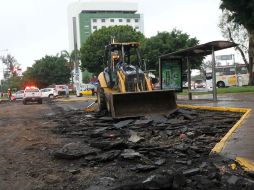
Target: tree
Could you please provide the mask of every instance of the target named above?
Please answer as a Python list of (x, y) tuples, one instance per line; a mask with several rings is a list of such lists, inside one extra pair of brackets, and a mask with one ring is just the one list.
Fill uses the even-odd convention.
[(2, 56), (0, 57), (1, 61), (5, 64), (7, 68), (5, 72), (4, 73), (4, 79), (7, 79), (11, 77), (12, 75), (16, 75), (16, 71), (19, 67), (20, 65), (15, 58), (15, 57), (9, 54), (5, 55), (7, 56)]
[(68, 51), (64, 50), (61, 51), (61, 56), (63, 56), (66, 60), (67, 58), (68, 65), (71, 71), (71, 81), (72, 85), (74, 83), (74, 79), (73, 72), (75, 60), (75, 52), (77, 56), (78, 61), (79, 59), (80, 61), (80, 52), (78, 49), (76, 53), (75, 50), (73, 50), (70, 54)]
[(84, 44), (83, 43), (80, 52), (81, 50), (81, 70), (87, 70), (92, 73), (97, 74), (102, 71), (104, 67), (103, 63), (104, 57), (104, 50), (106, 45), (110, 43), (111, 38), (113, 37), (119, 42), (126, 42), (135, 41), (140, 42), (144, 40), (144, 37), (142, 33), (136, 31), (130, 26), (110, 26), (110, 27), (100, 29), (100, 30), (96, 31), (92, 34), (89, 37)]
[(220, 7), (223, 10), (227, 10), (231, 13), (228, 18), (228, 21), (233, 21), (233, 22), (243, 26), (245, 27), (248, 33), (249, 45), (248, 43), (249, 63), (250, 79), (248, 84), (253, 85), (253, 67), (254, 47), (254, 4), (253, 0), (222, 0)]
[(229, 11), (225, 10), (224, 10), (220, 18), (219, 28), (221, 29), (222, 34), (226, 39), (239, 45), (234, 48), (240, 53), (240, 54), (245, 64), (249, 71), (249, 63), (246, 57), (248, 57), (248, 42), (249, 44), (248, 34), (247, 30), (241, 25), (232, 21), (233, 20), (229, 21), (231, 14)]
[[(161, 55), (177, 51), (178, 50), (183, 49), (197, 45), (200, 42), (195, 38), (190, 38), (189, 34), (184, 33), (179, 30), (174, 29), (170, 32), (159, 32), (157, 35), (147, 39), (142, 47), (143, 56), (146, 61), (147, 65), (147, 69), (153, 69), (158, 70), (159, 66), (158, 65), (158, 57)], [(199, 59), (192, 59), (190, 60), (192, 67), (192, 69), (197, 68), (201, 63), (202, 58), (197, 58)]]
[(34, 65), (32, 67), (28, 68), (26, 72), (24, 72), (24, 85), (35, 85), (39, 87), (40, 88), (46, 87), (52, 84), (64, 84), (69, 83), (70, 78), (71, 74), (70, 75), (71, 70), (66, 59), (62, 56), (50, 56), (46, 55), (46, 56), (40, 59), (41, 60), (36, 60)]

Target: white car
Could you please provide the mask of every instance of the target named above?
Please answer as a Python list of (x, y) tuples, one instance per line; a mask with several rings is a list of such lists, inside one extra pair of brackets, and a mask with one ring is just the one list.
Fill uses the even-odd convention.
[(48, 97), (49, 98), (55, 98), (58, 94), (58, 93), (55, 88), (45, 88), (40, 90), (41, 92), (41, 97), (44, 98)]
[(26, 87), (24, 91), (23, 102), (24, 105), (28, 104), (26, 103), (29, 102), (36, 102), (40, 104), (42, 104), (42, 100), (41, 93), (39, 89), (40, 88), (35, 87), (31, 86), (33, 87)]
[(57, 95), (62, 96), (69, 96), (69, 89), (67, 85), (55, 85), (55, 88), (57, 92)]
[(21, 90), (17, 91), (17, 92), (13, 94), (13, 96), (15, 100), (19, 99), (23, 99), (24, 94), (24, 90)]

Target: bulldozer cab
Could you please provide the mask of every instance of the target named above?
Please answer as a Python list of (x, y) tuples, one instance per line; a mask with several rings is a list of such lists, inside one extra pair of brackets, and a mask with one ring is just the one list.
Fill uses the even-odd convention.
[(126, 64), (129, 64), (141, 66), (141, 60), (140, 53), (138, 48), (140, 44), (141, 43), (135, 42), (130, 42), (128, 43), (112, 43), (106, 46), (105, 49), (106, 64), (109, 68), (114, 70), (117, 66), (116, 64), (120, 61)]
[(136, 42), (129, 42), (127, 43), (112, 43), (106, 46), (105, 49), (105, 57), (106, 57), (105, 61), (106, 61), (105, 65), (107, 66), (105, 70), (106, 80), (107, 84), (112, 88), (116, 85), (117, 81), (116, 73), (122, 66), (127, 65), (131, 65), (135, 66), (139, 68), (141, 67), (141, 58), (139, 50), (140, 43)]

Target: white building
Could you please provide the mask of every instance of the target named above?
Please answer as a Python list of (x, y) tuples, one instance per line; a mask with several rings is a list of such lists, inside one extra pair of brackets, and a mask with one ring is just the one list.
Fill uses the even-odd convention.
[(73, 17), (76, 17), (77, 42), (78, 49), (80, 49), (81, 45), (89, 36), (93, 32), (104, 27), (112, 26), (117, 25), (129, 25), (133, 27), (137, 31), (144, 33), (144, 20), (142, 14), (137, 13), (138, 7), (136, 3), (119, 2), (111, 2), (113, 1), (105, 2), (94, 1), (92, 2), (76, 2), (70, 5), (68, 9), (68, 20), (69, 42), (69, 48), (71, 52), (74, 48), (74, 44), (73, 39), (74, 39), (73, 30)]

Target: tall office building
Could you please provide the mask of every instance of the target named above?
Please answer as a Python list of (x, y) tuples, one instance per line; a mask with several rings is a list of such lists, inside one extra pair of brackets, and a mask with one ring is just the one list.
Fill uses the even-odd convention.
[(71, 52), (74, 48), (74, 44), (73, 39), (74, 39), (73, 30), (73, 23), (72, 18), (76, 17), (77, 42), (78, 49), (80, 48), (82, 43), (84, 43), (87, 38), (96, 30), (98, 30), (104, 27), (112, 26), (117, 25), (129, 25), (133, 27), (137, 31), (144, 33), (144, 24), (143, 15), (137, 12), (138, 7), (136, 3), (118, 2), (111, 2), (113, 1), (105, 2), (96, 2), (76, 2), (70, 5), (68, 9), (68, 18), (69, 40), (69, 47)]

